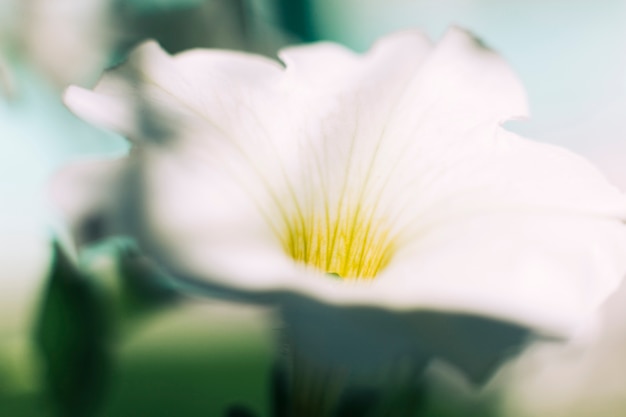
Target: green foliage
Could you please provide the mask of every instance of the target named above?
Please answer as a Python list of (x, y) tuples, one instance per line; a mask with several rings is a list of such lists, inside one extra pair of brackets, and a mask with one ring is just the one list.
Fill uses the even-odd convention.
[(297, 36), (302, 42), (310, 42), (319, 40), (315, 25), (314, 15), (312, 12), (313, 4), (313, 0), (277, 0), (280, 22), (283, 29)]
[(85, 417), (95, 415), (102, 400), (108, 384), (112, 359), (112, 342), (113, 328), (103, 295), (78, 271), (59, 246), (54, 244), (54, 259), (43, 298), (36, 329), (36, 342), (43, 359), (44, 375), (48, 393), (58, 416), (69, 417)]

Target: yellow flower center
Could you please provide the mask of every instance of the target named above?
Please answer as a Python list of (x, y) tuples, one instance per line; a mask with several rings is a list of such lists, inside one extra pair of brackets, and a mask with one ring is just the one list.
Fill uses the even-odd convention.
[(286, 238), (284, 242), (286, 252), (295, 260), (321, 271), (347, 279), (373, 279), (383, 269), (387, 266), (395, 250), (395, 246), (384, 221), (377, 220), (365, 214), (359, 207), (345, 210), (338, 215), (333, 216), (329, 214), (295, 215), (287, 223)]

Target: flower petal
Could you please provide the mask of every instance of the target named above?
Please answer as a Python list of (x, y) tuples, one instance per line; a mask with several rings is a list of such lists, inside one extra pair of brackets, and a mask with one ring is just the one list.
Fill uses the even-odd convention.
[[(70, 109), (87, 120), (102, 127), (117, 131), (133, 139), (152, 139), (153, 130), (145, 127), (146, 122), (157, 123), (156, 117), (165, 117), (167, 122), (179, 127), (188, 120), (178, 122), (177, 117), (203, 120), (205, 124), (224, 124), (220, 117), (228, 114), (222, 106), (226, 103), (233, 103), (242, 98), (228, 89), (234, 85), (254, 87), (262, 88), (271, 78), (280, 74), (280, 66), (274, 61), (255, 55), (236, 52), (212, 50), (194, 50), (182, 53), (173, 58), (154, 41), (147, 41), (136, 48), (129, 56), (127, 62), (114, 70), (106, 73), (96, 86), (93, 93), (77, 87), (67, 89), (64, 100)], [(148, 122), (143, 117), (151, 117)]]
[[(456, 131), (467, 131), (480, 124), (494, 124), (515, 118), (524, 117), (528, 114), (526, 95), (521, 82), (503, 59), (467, 32), (457, 28), (450, 28), (438, 43), (436, 48), (430, 56), (426, 64), (408, 88), (404, 98), (414, 104), (405, 108), (416, 115), (422, 111), (435, 118), (420, 118), (419, 123), (439, 123), (443, 129), (449, 128)], [(406, 114), (399, 113), (395, 115), (399, 119), (404, 119)]]
[[(121, 131), (138, 142), (133, 157), (142, 187), (142, 196), (129, 196), (142, 213), (137, 218), (143, 245), (181, 279), (181, 285), (286, 306), (299, 299), (330, 309), (365, 306), (388, 313), (426, 315), (443, 313), (493, 317), (517, 328), (530, 327), (554, 336), (570, 335), (614, 287), (626, 270), (625, 238), (626, 199), (586, 162), (565, 151), (521, 139), (500, 127), (502, 121), (526, 114), (526, 99), (519, 81), (503, 61), (464, 31), (452, 28), (434, 48), (420, 34), (409, 32), (388, 37), (365, 55), (357, 55), (329, 43), (288, 49), (280, 53), (286, 68), (259, 56), (219, 51), (193, 51), (170, 58), (154, 44), (146, 44), (124, 65), (106, 77), (91, 94), (68, 90), (67, 105), (86, 118)], [(284, 249), (294, 222), (316, 221), (316, 215), (346, 214), (382, 224), (392, 241), (393, 255), (387, 267), (369, 285), (323, 278), (324, 272), (305, 268)], [(479, 375), (490, 360), (473, 368), (457, 353), (439, 351), (441, 355)], [(436, 351), (437, 337), (424, 339), (426, 355)], [(385, 326), (378, 323), (367, 327), (375, 334), (384, 334)]]
[[(289, 47), (280, 51), (278, 55), (282, 62), (286, 65), (287, 75), (299, 88), (309, 92), (327, 94), (342, 91), (348, 91), (355, 86), (363, 87), (364, 81), (368, 79), (371, 86), (380, 83), (393, 76), (402, 78), (400, 84), (413, 76), (415, 72), (427, 59), (433, 48), (431, 41), (420, 32), (407, 30), (389, 35), (377, 41), (365, 55), (357, 54), (340, 45), (329, 42), (325, 42), (301, 46)], [(391, 61), (394, 65), (385, 65)]]
[[(134, 138), (146, 138), (146, 129), (135, 129), (141, 122), (128, 117), (133, 107), (141, 108), (134, 98), (139, 94), (148, 107), (160, 114), (175, 114), (182, 122), (173, 124), (176, 138), (176, 156), (156, 149), (146, 149), (143, 153), (149, 184), (154, 184), (153, 204), (148, 205), (156, 209), (147, 217), (154, 225), (173, 226), (175, 230), (166, 230), (163, 234), (181, 236), (198, 230), (198, 219), (211, 230), (210, 226), (229, 225), (221, 229), (240, 237), (245, 231), (274, 227), (259, 215), (269, 211), (284, 210), (279, 199), (301, 198), (293, 195), (296, 188), (290, 177), (303, 177), (294, 173), (300, 170), (302, 157), (308, 156), (302, 144), (320, 133), (317, 123), (329, 111), (335, 112), (337, 106), (333, 97), (307, 87), (307, 68), (300, 65), (300, 56), (307, 56), (307, 51), (321, 55), (345, 55), (344, 61), (353, 61), (354, 74), (349, 76), (359, 81), (352, 89), (376, 79), (366, 98), (370, 100), (372, 92), (382, 85), (387, 108), (413, 74), (429, 45), (422, 35), (413, 32), (393, 36), (380, 43), (365, 60), (327, 44), (285, 51), (285, 59), (297, 68), (279, 71), (279, 66), (265, 59), (245, 54), (216, 51), (192, 51), (170, 58), (151, 43), (145, 44), (134, 53), (128, 64), (104, 78), (96, 88), (95, 94), (73, 89), (66, 93), (66, 102), (76, 113), (106, 127), (117, 129)], [(330, 83), (335, 89), (344, 89), (345, 77)], [(188, 190), (176, 199), (169, 198), (173, 190)], [(394, 57), (401, 65), (391, 67), (386, 63)], [(251, 226), (255, 219), (262, 219), (262, 225)], [(417, 53), (411, 54), (403, 53), (407, 46)], [(228, 208), (233, 206), (241, 208), (236, 213)], [(212, 232), (213, 240), (222, 234)], [(332, 62), (319, 63), (331, 68)], [(310, 128), (315, 130), (309, 133), (301, 129)], [(153, 181), (152, 172), (159, 177)], [(379, 122), (385, 114), (375, 118)], [(251, 219), (241, 223), (241, 218)]]
[[(379, 297), (394, 301), (395, 305), (419, 305), (429, 309), (468, 312), (506, 319), (544, 332), (553, 336), (569, 336), (593, 318), (594, 311), (618, 285), (626, 269), (626, 236), (622, 222), (615, 220), (562, 214), (540, 213), (512, 213), (500, 212), (472, 216), (426, 231), (416, 246), (399, 256), (379, 278), (382, 287), (377, 290), (390, 293)], [(383, 287), (382, 280), (389, 281)]]
[[(464, 224), (491, 212), (546, 211), (562, 210), (579, 215), (623, 217), (626, 212), (624, 200), (591, 166), (564, 151), (526, 141), (500, 129), (499, 122), (527, 111), (522, 86), (503, 61), (462, 30), (451, 29), (434, 49), (418, 32), (400, 33), (381, 40), (367, 55), (357, 55), (331, 43), (286, 49), (281, 55), (287, 70), (264, 58), (235, 52), (197, 50), (170, 57), (153, 43), (145, 43), (131, 57), (128, 64), (104, 77), (93, 93), (70, 90), (65, 98), (69, 106), (84, 117), (148, 141), (136, 154), (148, 203), (142, 221), (152, 247), (176, 265), (188, 265), (186, 269), (217, 284), (222, 276), (234, 287), (272, 289), (321, 287), (320, 297), (332, 292), (339, 303), (343, 292), (327, 284), (305, 284), (309, 280), (293, 278), (301, 273), (284, 253), (277, 231), (292, 211), (319, 209), (320, 200), (329, 207), (343, 207), (344, 199), (352, 200), (393, 221), (390, 226), (400, 241), (416, 242), (419, 248), (434, 229), (446, 230), (448, 224)], [(129, 105), (180, 118), (170, 132), (177, 140), (168, 147), (150, 146), (150, 129), (141, 128), (141, 123), (128, 119)], [(499, 270), (486, 259), (480, 268)], [(248, 268), (238, 260), (248, 258)], [(551, 217), (537, 217), (539, 224)]]

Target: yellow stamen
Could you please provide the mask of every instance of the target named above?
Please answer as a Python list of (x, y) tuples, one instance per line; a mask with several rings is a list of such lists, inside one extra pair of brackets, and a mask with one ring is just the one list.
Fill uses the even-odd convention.
[(365, 214), (359, 206), (351, 210), (347, 209), (335, 216), (328, 214), (316, 214), (304, 216), (295, 215), (287, 221), (287, 225), (284, 242), (285, 250), (294, 260), (301, 262), (318, 270), (347, 279), (372, 279), (383, 269), (387, 266), (395, 249), (392, 239), (384, 221), (377, 220)]

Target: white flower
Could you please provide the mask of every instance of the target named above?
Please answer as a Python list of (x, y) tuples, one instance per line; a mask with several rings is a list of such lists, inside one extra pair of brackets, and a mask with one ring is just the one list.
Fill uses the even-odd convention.
[(64, 88), (71, 83), (79, 83), (84, 84), (93, 82), (94, 75), (108, 63), (113, 49), (121, 39), (120, 31), (113, 28), (115, 20), (113, 4), (106, 0), (59, 0), (50, 2), (43, 0), (3, 0), (0, 6), (0, 50), (6, 55), (25, 62), (27, 66), (34, 67), (41, 73), (55, 86)]
[(626, 389), (623, 376), (626, 371), (626, 362), (624, 358), (624, 350), (626, 346), (626, 286), (622, 285), (604, 305), (601, 311), (601, 326), (597, 327), (598, 333), (591, 344), (575, 340), (565, 344), (541, 343), (528, 350), (496, 379), (501, 397), (502, 415), (517, 417), (545, 416), (608, 417), (623, 414)]
[(619, 282), (626, 269), (625, 199), (587, 162), (564, 150), (523, 139), (501, 127), (501, 122), (527, 114), (524, 90), (506, 63), (462, 30), (451, 29), (436, 46), (417, 32), (396, 33), (381, 40), (366, 54), (360, 56), (332, 43), (322, 43), (285, 49), (279, 55), (285, 66), (257, 55), (215, 50), (194, 50), (171, 57), (152, 42), (141, 45), (125, 65), (108, 73), (93, 92), (74, 87), (67, 91), (66, 103), (78, 116), (126, 135), (135, 144), (125, 170), (111, 169), (120, 178), (120, 193), (107, 192), (110, 201), (100, 204), (123, 231), (133, 231), (145, 248), (190, 288), (281, 305), (299, 346), (329, 360), (368, 362), (410, 354), (442, 357), (476, 377), (483, 375), (501, 350), (519, 342), (526, 328), (553, 336), (568, 336), (587, 320)]

